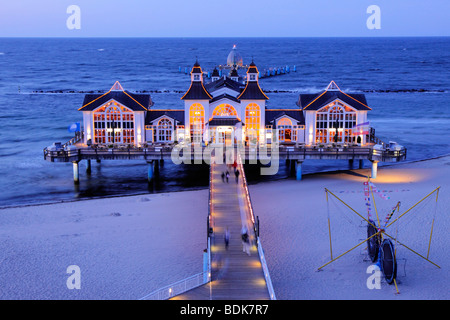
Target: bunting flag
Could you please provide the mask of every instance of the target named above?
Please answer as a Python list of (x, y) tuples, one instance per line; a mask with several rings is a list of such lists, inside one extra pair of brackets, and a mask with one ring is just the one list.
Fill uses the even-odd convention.
[[(353, 193), (353, 194), (358, 193), (362, 193), (365, 191), (357, 190), (358, 191), (352, 190), (338, 190), (340, 191), (336, 191), (336, 193), (346, 194)], [(382, 190), (383, 193), (403, 192), (408, 192), (411, 190), (409, 189), (396, 189), (394, 190)]]
[(364, 135), (369, 134), (369, 130), (370, 122), (366, 122), (353, 126), (352, 130), (352, 134), (355, 136), (360, 135)]
[[(364, 189), (364, 197), (365, 203), (367, 210), (368, 219), (372, 219), (372, 213), (371, 196), (370, 191), (371, 191), (376, 194), (383, 199), (386, 200), (390, 199), (390, 197), (386, 195), (385, 191), (386, 192), (394, 192), (385, 190), (382, 191), (377, 188), (373, 183), (368, 180), (364, 182), (363, 181)], [(391, 211), (387, 213), (386, 218), (385, 216), (384, 226), (386, 226), (389, 221), (392, 217), (400, 203), (396, 203), (398, 204), (394, 206)], [(410, 191), (404, 189), (400, 191)], [(400, 190), (396, 190), (397, 193)]]
[(362, 184), (364, 184), (364, 188), (365, 204), (366, 205), (368, 218), (371, 219), (371, 209), (370, 194), (369, 185), (369, 181), (366, 181)]
[(384, 193), (381, 192), (388, 192), (385, 190), (381, 191), (371, 182), (369, 182), (370, 187), (372, 188), (373, 192), (383, 199), (385, 200), (389, 200), (391, 198), (388, 196)]
[(384, 226), (386, 226), (389, 221), (392, 217), (395, 212), (395, 210), (398, 208), (396, 207), (400, 204), (398, 204), (392, 208), (391, 212), (388, 213), (385, 218), (385, 222)]

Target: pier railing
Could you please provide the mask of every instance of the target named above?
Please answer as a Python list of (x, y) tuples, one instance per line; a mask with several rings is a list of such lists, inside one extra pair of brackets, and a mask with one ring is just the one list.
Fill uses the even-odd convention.
[[(406, 148), (395, 149), (391, 149), (386, 145), (381, 146), (380, 150), (375, 147), (378, 145), (366, 146), (323, 146), (319, 145), (307, 146), (303, 145), (291, 146), (286, 146), (282, 145), (272, 150), (270, 146), (266, 147), (261, 146), (253, 147), (245, 147), (242, 151), (243, 159), (247, 160), (253, 157), (260, 159), (266, 158), (277, 159), (297, 160), (316, 159), (344, 159), (351, 160), (366, 159), (374, 161), (391, 162), (398, 162), (406, 159)], [(73, 145), (62, 148), (55, 149), (45, 148), (43, 151), (45, 160), (55, 162), (77, 162), (84, 159), (93, 160), (97, 159), (114, 160), (170, 160), (172, 157), (173, 146), (157, 146), (145, 147), (115, 146), (111, 148), (78, 147)], [(190, 152), (190, 159), (206, 160), (202, 158), (205, 147), (199, 149), (187, 146), (184, 150)]]
[(133, 159), (156, 160), (161, 160), (170, 156), (172, 151), (172, 147), (164, 146), (166, 147), (157, 147), (159, 146), (144, 148), (140, 147), (120, 146), (109, 148), (78, 147), (77, 147), (73, 145), (73, 148), (60, 148), (56, 150), (52, 150), (48, 148), (44, 148), (44, 159), (53, 162), (69, 162), (80, 161), (84, 159), (118, 159), (129, 160)]
[(84, 136), (84, 132), (80, 131), (76, 132), (75, 131), (75, 136), (67, 142), (61, 146), (63, 147), (61, 148), (65, 148), (71, 145), (74, 145), (82, 140), (83, 140)]
[(205, 276), (205, 272), (201, 272), (185, 279), (179, 281), (172, 284), (159, 289), (152, 292), (139, 299), (140, 300), (167, 300), (171, 298), (181, 294), (205, 284), (204, 280)]
[(240, 192), (239, 192), (241, 197), (242, 195), (244, 199), (246, 215), (249, 217), (252, 222), (252, 228), (255, 235), (258, 252), (264, 275), (269, 295), (271, 300), (276, 300), (276, 296), (273, 287), (269, 271), (259, 236), (259, 218), (255, 216), (246, 178), (242, 160), (241, 155), (238, 151), (237, 153), (237, 168), (240, 173), (240, 181), (238, 185)]
[(394, 150), (384, 147), (380, 149), (376, 149), (374, 146), (368, 147), (347, 147), (343, 146), (325, 147), (316, 146), (292, 147), (282, 146), (279, 150), (280, 159), (304, 160), (307, 159), (345, 159), (349, 160), (366, 159), (374, 161), (391, 162), (398, 162), (406, 159), (406, 153), (407, 149), (403, 148), (399, 150)]

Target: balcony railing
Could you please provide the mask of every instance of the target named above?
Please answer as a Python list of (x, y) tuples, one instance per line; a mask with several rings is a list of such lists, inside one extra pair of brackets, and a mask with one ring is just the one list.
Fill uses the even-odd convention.
[[(281, 159), (294, 160), (317, 159), (364, 159), (380, 161), (389, 161), (398, 162), (406, 159), (406, 148), (397, 146), (394, 148), (373, 136), (372, 140), (380, 143), (363, 146), (341, 144), (317, 145), (260, 145), (241, 147), (238, 148), (244, 160), (270, 157), (272, 159), (278, 155)], [(142, 147), (131, 145), (94, 145), (90, 146), (80, 145), (75, 145), (83, 135), (72, 139), (64, 145), (58, 147), (46, 148), (43, 151), (45, 160), (51, 161), (70, 162), (79, 161), (83, 159), (142, 159), (146, 160), (171, 159), (173, 148), (179, 145), (153, 145)], [(188, 158), (203, 160), (205, 146), (196, 146), (189, 144), (181, 147), (182, 152), (184, 157), (186, 153)], [(213, 148), (222, 146), (208, 146)]]

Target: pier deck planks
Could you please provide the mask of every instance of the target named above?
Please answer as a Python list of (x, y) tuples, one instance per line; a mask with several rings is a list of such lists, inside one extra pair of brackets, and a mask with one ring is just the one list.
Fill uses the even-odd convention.
[[(214, 223), (214, 240), (212, 246), (212, 282), (175, 297), (172, 299), (201, 300), (253, 300), (266, 300), (270, 299), (256, 246), (252, 245), (250, 257), (243, 250), (241, 238), (242, 219), (237, 187), (233, 170), (231, 168), (229, 182), (222, 182), (221, 175), (226, 169), (226, 165), (213, 165), (213, 186), (212, 193), (213, 205), (212, 212)], [(224, 240), (224, 234), (227, 226), (230, 232), (230, 240), (228, 250), (225, 249)]]

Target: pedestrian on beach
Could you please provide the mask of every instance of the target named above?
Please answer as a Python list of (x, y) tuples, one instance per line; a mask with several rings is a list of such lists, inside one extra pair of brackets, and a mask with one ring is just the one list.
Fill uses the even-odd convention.
[(227, 251), (228, 249), (228, 248), (230, 237), (230, 233), (228, 227), (227, 227), (224, 238), (225, 243), (225, 247)]
[(229, 180), (229, 175), (230, 177), (228, 170), (226, 172), (226, 180), (227, 184)]
[(239, 170), (236, 170), (235, 173), (236, 179), (236, 183), (238, 183), (239, 178), (239, 174), (240, 174)]

